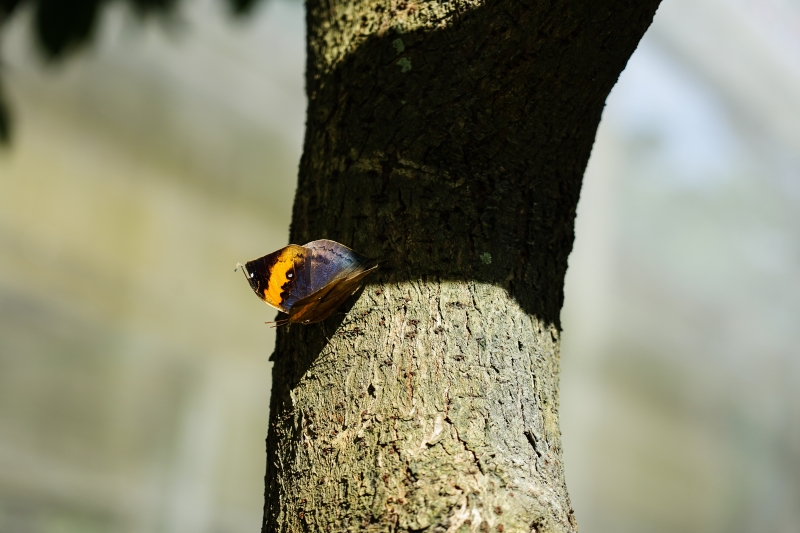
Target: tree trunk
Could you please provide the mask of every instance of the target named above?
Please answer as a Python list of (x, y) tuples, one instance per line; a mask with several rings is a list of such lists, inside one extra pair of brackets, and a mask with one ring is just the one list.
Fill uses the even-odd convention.
[(293, 216), (291, 243), (329, 237), (383, 262), (366, 289), (323, 325), (293, 326), (280, 330), (275, 355), (267, 461), (264, 531), (477, 531), (574, 532), (577, 528), (564, 480), (558, 418), (559, 314), (580, 186), (605, 99), (654, 15), (659, 0), (557, 0), (522, 3), (508, 0), (429, 2), (382, 0), (309, 0), (307, 86), (309, 101), (307, 129)]

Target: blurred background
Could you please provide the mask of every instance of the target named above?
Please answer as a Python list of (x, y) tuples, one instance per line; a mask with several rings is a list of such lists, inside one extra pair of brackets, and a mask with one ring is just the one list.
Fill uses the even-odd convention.
[[(13, 144), (0, 152), (0, 533), (145, 532), (237, 533), (258, 531), (261, 515), (273, 331), (261, 323), (275, 314), (254, 297), (232, 266), (285, 245), (304, 127), (304, 13), (298, 0), (271, 0), (258, 4), (250, 16), (236, 20), (219, 0), (184, 2), (171, 20), (140, 20), (119, 2), (104, 9), (94, 44), (59, 64), (44, 62), (31, 37), (31, 12), (20, 10), (0, 33), (3, 87), (15, 118)], [(609, 98), (585, 180), (567, 280), (562, 359), (562, 425), (568, 484), (582, 532), (800, 532), (800, 3), (793, 0), (667, 0)]]

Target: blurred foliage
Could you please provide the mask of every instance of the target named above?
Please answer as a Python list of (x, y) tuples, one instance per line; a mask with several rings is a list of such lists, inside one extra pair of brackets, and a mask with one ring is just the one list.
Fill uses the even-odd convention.
[[(61, 60), (80, 47), (90, 44), (95, 33), (102, 9), (115, 0), (0, 0), (0, 32), (14, 13), (27, 4), (31, 5), (34, 13), (33, 20), (34, 35), (44, 55), (48, 60), (55, 61)], [(121, 0), (127, 3), (142, 20), (152, 16), (167, 17), (174, 12), (180, 0)], [(0, 86), (0, 143), (8, 144), (11, 134), (11, 113)], [(233, 14), (240, 16), (245, 16), (252, 12), (253, 8), (260, 0), (223, 0), (228, 4)]]

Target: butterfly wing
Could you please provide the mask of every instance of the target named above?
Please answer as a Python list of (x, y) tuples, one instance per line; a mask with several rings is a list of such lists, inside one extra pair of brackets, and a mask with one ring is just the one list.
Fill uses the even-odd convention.
[(359, 288), (364, 277), (378, 267), (375, 262), (334, 241), (324, 239), (310, 242), (303, 246), (290, 245), (270, 254), (248, 262), (244, 266), (244, 271), (250, 285), (256, 294), (269, 305), (280, 311), (289, 314), (289, 322), (307, 324), (323, 320), (332, 314), (334, 310)]
[[(298, 284), (298, 279), (305, 277), (298, 275), (306, 271), (305, 265), (308, 252), (304, 247), (296, 245), (289, 245), (263, 257), (249, 261), (245, 265), (245, 274), (251, 287), (256, 294), (269, 305), (282, 312), (288, 313), (296, 301), (310, 292), (307, 282), (302, 278)], [(298, 289), (300, 288), (306, 289), (301, 293)]]
[(370, 263), (368, 258), (337, 242), (325, 239), (308, 242), (304, 247), (309, 251), (309, 269), (311, 292), (315, 292), (339, 279), (344, 279), (363, 265)]
[(310, 242), (303, 246), (309, 251), (306, 261), (306, 267), (313, 291), (297, 300), (294, 304), (289, 317), (291, 322), (308, 323), (318, 322), (326, 318), (354, 292), (359, 288), (364, 277), (377, 267), (372, 260), (337, 242), (325, 239)]
[(374, 264), (365, 269), (362, 265), (351, 271), (347, 277), (340, 277), (329, 283), (319, 290), (295, 302), (290, 312), (289, 317), (290, 322), (308, 324), (322, 321), (329, 317), (344, 301), (361, 287), (364, 278), (376, 269), (378, 265)]

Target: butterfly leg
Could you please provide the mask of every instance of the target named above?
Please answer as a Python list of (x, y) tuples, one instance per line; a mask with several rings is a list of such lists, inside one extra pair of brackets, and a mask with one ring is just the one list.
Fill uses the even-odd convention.
[(324, 320), (321, 322), (320, 323), (322, 327), (323, 333), (323, 334), (328, 342), (329, 344), (331, 341), (331, 340), (327, 333)]

